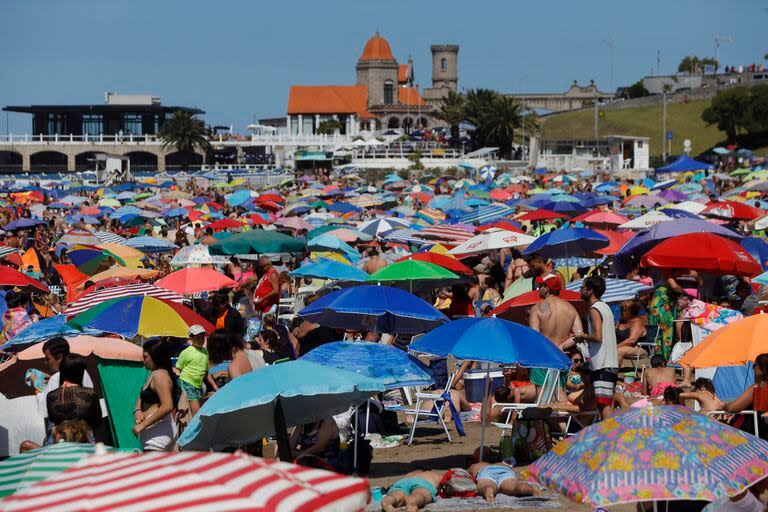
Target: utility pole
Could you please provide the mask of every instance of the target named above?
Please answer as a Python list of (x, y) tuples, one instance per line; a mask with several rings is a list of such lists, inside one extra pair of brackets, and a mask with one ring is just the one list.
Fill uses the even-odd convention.
[(661, 56), (661, 50), (657, 50), (657, 62), (656, 75), (659, 76), (660, 76)]
[(609, 48), (609, 66), (610, 70), (609, 79), (609, 91), (612, 95), (614, 91), (613, 85), (614, 77), (614, 58), (615, 40), (612, 36), (611, 38), (606, 40), (602, 40)]
[(666, 161), (666, 115), (666, 100), (667, 94), (665, 90), (662, 94), (662, 136), (661, 140), (662, 144), (662, 162)]
[(719, 67), (720, 61), (720, 42), (733, 42), (733, 39), (729, 36), (723, 36), (716, 34), (714, 38), (715, 52), (715, 61), (716, 59), (715, 74), (716, 74)]

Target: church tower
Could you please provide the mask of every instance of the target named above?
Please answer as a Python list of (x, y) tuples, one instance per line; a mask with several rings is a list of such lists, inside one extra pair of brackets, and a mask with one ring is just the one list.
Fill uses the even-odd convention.
[(377, 105), (387, 105), (396, 104), (398, 100), (398, 65), (392, 53), (388, 42), (376, 32), (367, 42), (356, 66), (356, 84), (368, 86), (368, 106)]
[(431, 45), (432, 61), (432, 89), (447, 89), (456, 92), (458, 79), (457, 57), (459, 49), (458, 45)]

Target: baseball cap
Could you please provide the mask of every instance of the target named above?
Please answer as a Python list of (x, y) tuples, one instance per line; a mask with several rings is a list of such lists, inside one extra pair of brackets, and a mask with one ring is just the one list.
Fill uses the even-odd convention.
[(562, 289), (562, 284), (560, 280), (557, 276), (553, 275), (548, 275), (550, 276), (536, 278), (536, 282), (543, 285), (547, 286), (550, 290), (554, 291), (558, 291)]
[(196, 324), (189, 327), (189, 336), (193, 336), (205, 333), (205, 329), (200, 325)]

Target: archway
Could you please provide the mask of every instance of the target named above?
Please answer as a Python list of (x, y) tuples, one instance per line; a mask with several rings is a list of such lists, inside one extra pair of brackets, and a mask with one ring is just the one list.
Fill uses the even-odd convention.
[(202, 165), (203, 161), (203, 156), (197, 153), (176, 151), (165, 156), (166, 166), (166, 170), (184, 170), (191, 166), (198, 167)]
[(66, 154), (58, 151), (41, 151), (31, 155), (30, 160), (30, 171), (43, 172), (58, 172), (67, 171), (67, 164), (68, 158)]
[(396, 117), (391, 117), (388, 121), (387, 128), (390, 129), (399, 129), (400, 127), (400, 122), (398, 118)]
[(75, 165), (76, 171), (91, 171), (95, 170), (95, 158), (96, 152), (90, 151), (80, 153), (75, 156)]
[(8, 174), (21, 172), (23, 169), (23, 160), (22, 155), (14, 151), (0, 151), (0, 173)]
[(411, 132), (413, 130), (414, 126), (414, 119), (411, 117), (405, 117), (402, 122), (402, 126), (405, 133), (407, 134)]
[(134, 151), (128, 152), (123, 155), (130, 158), (130, 167), (132, 172), (137, 172), (156, 171), (158, 166), (158, 156), (153, 153), (145, 151)]
[(427, 128), (429, 123), (426, 117), (423, 116), (418, 119), (418, 126), (421, 128)]

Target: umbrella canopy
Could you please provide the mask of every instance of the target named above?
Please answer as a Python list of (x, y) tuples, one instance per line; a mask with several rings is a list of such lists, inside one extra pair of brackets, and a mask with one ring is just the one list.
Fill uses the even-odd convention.
[(525, 255), (537, 253), (544, 257), (569, 257), (584, 256), (602, 248), (607, 247), (610, 243), (607, 237), (590, 229), (582, 228), (562, 228), (550, 232), (538, 238), (527, 247), (523, 252)]
[(130, 247), (132, 247), (144, 252), (161, 252), (172, 251), (179, 248), (176, 244), (165, 240), (148, 236), (141, 236), (126, 240), (124, 244)]
[(428, 262), (410, 259), (391, 264), (383, 268), (367, 277), (366, 281), (375, 283), (378, 282), (428, 282), (436, 287), (459, 281), (461, 278), (457, 275), (443, 267)]
[(14, 493), (19, 490), (27, 488), (35, 483), (46, 479), (67, 469), (82, 459), (95, 453), (97, 448), (95, 444), (63, 442), (49, 445), (14, 456), (0, 462), (0, 498)]
[(763, 238), (753, 237), (746, 237), (740, 241), (740, 245), (744, 247), (761, 266), (763, 270), (768, 270), (768, 243)]
[[(543, 300), (540, 296), (538, 290), (532, 290), (515, 296), (498, 305), (490, 314), (520, 323), (528, 323), (526, 318), (528, 309), (533, 305)], [(580, 293), (574, 292), (567, 290), (562, 290), (558, 296), (563, 300), (572, 303), (580, 314), (586, 313), (587, 308), (581, 297)], [(530, 290), (530, 282), (527, 288)], [(507, 295), (505, 292), (505, 299)]]
[(543, 484), (574, 501), (596, 507), (643, 501), (670, 500), (702, 500), (711, 501), (734, 495), (763, 478), (768, 472), (768, 442), (682, 407), (660, 406), (645, 408), (633, 408), (588, 427), (561, 442), (529, 467), (531, 475)]
[(309, 321), (340, 329), (374, 331), (381, 333), (392, 333), (415, 334), (425, 332), (448, 321), (447, 317), (423, 300), (410, 293), (393, 287), (364, 285), (340, 290), (325, 295), (302, 310), (298, 314)]
[(379, 218), (364, 222), (358, 226), (358, 230), (371, 236), (374, 237), (382, 233), (396, 229), (405, 229), (410, 228), (410, 224), (403, 220), (391, 217), (384, 218)]
[(211, 255), (207, 245), (199, 244), (195, 244), (182, 247), (172, 258), (170, 264), (173, 266), (193, 266), (211, 264), (224, 264), (229, 263), (229, 257), (218, 255)]
[(534, 237), (525, 234), (494, 228), (484, 231), (480, 234), (462, 243), (449, 251), (449, 254), (458, 255), (467, 255), (504, 248), (528, 246), (536, 240)]
[(158, 336), (187, 337), (189, 326), (197, 324), (203, 326), (208, 333), (212, 332), (214, 328), (208, 321), (190, 309), (177, 303), (153, 297), (143, 296), (133, 296), (122, 298), (114, 299), (98, 304), (70, 320), (69, 324), (82, 329), (91, 328), (113, 333), (129, 338), (139, 335), (147, 337)]
[[(717, 274), (729, 274), (752, 277), (756, 276), (761, 272), (762, 268), (747, 251), (737, 243), (724, 237), (709, 233), (692, 233), (665, 240), (655, 247), (641, 258), (641, 264), (646, 267), (669, 268), (687, 268)], [(695, 251), (690, 250), (695, 247)]]
[(585, 224), (596, 224), (619, 225), (627, 222), (627, 218), (623, 216), (610, 211), (596, 210), (587, 212), (572, 219), (573, 222), (581, 222)]
[(49, 291), (48, 287), (38, 281), (11, 267), (5, 266), (0, 266), (0, 286), (9, 286), (24, 287), (29, 286), (45, 292)]
[(341, 239), (329, 234), (324, 234), (307, 241), (307, 249), (313, 251), (329, 251), (338, 252), (344, 255), (349, 259), (355, 261), (360, 259), (360, 253), (354, 248)]
[(221, 242), (209, 246), (210, 254), (227, 255), (252, 254), (263, 254), (286, 253), (303, 252), (305, 249), (305, 243), (298, 239), (276, 231), (271, 231), (260, 229), (256, 229), (242, 233), (234, 235)]
[(453, 272), (471, 276), (474, 275), (473, 270), (460, 262), (454, 257), (436, 252), (431, 250), (429, 251), (420, 252), (406, 256), (396, 261), (401, 262), (407, 260), (413, 260), (431, 263), (449, 270)]
[(723, 201), (719, 202), (710, 203), (706, 208), (699, 213), (702, 215), (726, 219), (739, 220), (754, 220), (766, 215), (764, 211), (744, 203), (733, 201)]
[(158, 287), (163, 288), (182, 295), (189, 295), (202, 292), (234, 287), (238, 283), (221, 273), (211, 268), (188, 268), (176, 271), (162, 278), (154, 284)]
[(58, 243), (70, 245), (95, 245), (101, 243), (101, 242), (91, 231), (79, 229), (73, 229), (66, 232), (57, 242)]
[(63, 314), (71, 317), (79, 314), (98, 304), (114, 299), (132, 296), (150, 296), (168, 300), (179, 303), (183, 303), (184, 297), (178, 294), (162, 288), (146, 283), (129, 283), (127, 284), (120, 284), (116, 286), (108, 286), (96, 285), (86, 290), (73, 302), (63, 311)]
[(768, 338), (765, 334), (768, 327), (768, 315), (756, 314), (742, 319), (729, 324), (711, 333), (701, 342), (688, 351), (681, 360), (682, 364), (695, 368), (701, 368), (742, 365), (754, 360), (761, 354), (768, 353)]
[(100, 453), (83, 460), (64, 472), (17, 493), (0, 504), (1, 510), (14, 510), (145, 511), (162, 509), (166, 511), (203, 510), (248, 510), (253, 512), (328, 510), (347, 512), (362, 510), (369, 499), (369, 485), (366, 479), (350, 477), (328, 471), (257, 458), (240, 453), (233, 454), (202, 452), (171, 453), (163, 452), (135, 453), (115, 452), (110, 454)]
[[(139, 362), (143, 361), (143, 350), (137, 345), (127, 341), (116, 338), (97, 337), (85, 335), (71, 337), (67, 339), (71, 352), (79, 355), (86, 356), (95, 355), (103, 359), (121, 360)], [(44, 343), (40, 342), (21, 351), (15, 355), (20, 360), (26, 360), (43, 359), (45, 356), (43, 350)]]
[[(654, 287), (635, 281), (621, 279), (605, 278), (606, 289), (601, 298), (601, 300), (607, 303), (613, 303), (635, 299), (638, 292), (646, 290), (652, 290)], [(579, 291), (583, 282), (583, 279), (571, 282), (566, 285), (566, 289), (575, 292)]]
[(667, 222), (673, 220), (673, 218), (660, 211), (654, 210), (622, 224), (618, 226), (623, 229), (647, 229), (662, 222)]
[(429, 368), (416, 358), (404, 351), (393, 346), (369, 342), (341, 341), (321, 345), (299, 359), (353, 372), (375, 380), (383, 384), (386, 389), (393, 389), (409, 386), (427, 386), (434, 383)]
[(323, 260), (303, 266), (291, 272), (291, 276), (307, 277), (360, 282), (365, 281), (368, 276), (366, 272), (350, 265), (327, 259)]
[[(57, 315), (52, 317), (43, 319), (33, 323), (22, 330), (1, 347), (0, 350), (5, 351), (15, 351), (27, 345), (47, 340), (54, 337), (64, 337), (75, 336), (85, 333), (79, 329), (66, 324), (66, 315)], [(98, 330), (87, 329), (87, 334), (97, 335), (102, 333)]]
[(106, 270), (92, 276), (88, 279), (94, 283), (98, 283), (105, 280), (117, 278), (128, 279), (150, 279), (156, 276), (159, 272), (158, 270), (141, 268), (137, 268), (117, 266), (114, 266)]
[(571, 364), (569, 358), (542, 334), (528, 327), (499, 318), (464, 318), (452, 321), (429, 332), (409, 345), (409, 350), (443, 357), (451, 355), (458, 359), (511, 364), (515, 363), (525, 367), (567, 370)]
[(243, 375), (232, 381), (206, 401), (179, 439), (179, 444), (186, 450), (218, 450), (231, 446), (240, 446), (254, 442), (265, 436), (276, 434), (274, 407), (280, 403), (287, 427), (320, 420), (345, 411), (352, 405), (359, 404), (385, 388), (381, 383), (358, 374), (300, 359), (266, 367)]
[(520, 221), (529, 221), (533, 222), (536, 221), (551, 220), (559, 218), (568, 218), (568, 216), (563, 214), (551, 211), (544, 209), (537, 209), (532, 211), (531, 211), (515, 217), (515, 220)]

